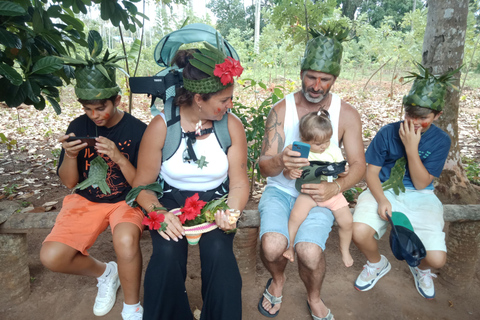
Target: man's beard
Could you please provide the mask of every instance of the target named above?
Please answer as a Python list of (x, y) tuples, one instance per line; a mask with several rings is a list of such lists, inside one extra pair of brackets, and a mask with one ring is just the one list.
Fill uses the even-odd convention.
[(324, 92), (319, 91), (320, 94), (321, 95), (315, 98), (313, 97), (309, 94), (309, 90), (306, 90), (304, 82), (302, 80), (302, 92), (306, 100), (311, 103), (318, 103), (322, 101), (328, 93), (329, 91), (329, 89)]

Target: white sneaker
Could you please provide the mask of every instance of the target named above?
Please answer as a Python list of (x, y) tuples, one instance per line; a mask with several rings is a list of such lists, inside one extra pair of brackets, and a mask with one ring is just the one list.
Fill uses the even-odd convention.
[(123, 312), (121, 313), (122, 317), (123, 320), (142, 320), (143, 316), (143, 308), (144, 307), (141, 306), (137, 307), (134, 313), (127, 313)]
[(435, 290), (433, 280), (432, 278), (436, 278), (438, 275), (431, 273), (430, 269), (425, 270), (421, 270), (417, 267), (413, 267), (409, 266), (410, 270), (414, 277), (414, 280), (417, 291), (426, 299), (433, 299), (435, 296)]
[(98, 282), (97, 287), (98, 287), (98, 291), (93, 309), (93, 313), (97, 316), (102, 316), (107, 314), (113, 307), (116, 301), (116, 294), (120, 284), (118, 273), (118, 268), (115, 262), (112, 261), (107, 263), (107, 269), (110, 265), (110, 273), (106, 277), (102, 278), (97, 278)]
[(381, 255), (381, 259), (380, 262), (382, 262), (381, 266), (377, 268), (372, 265), (369, 261), (364, 265), (361, 274), (357, 278), (354, 285), (355, 288), (360, 291), (367, 291), (373, 288), (379, 279), (389, 272), (391, 268), (391, 266), (389, 262), (385, 256)]

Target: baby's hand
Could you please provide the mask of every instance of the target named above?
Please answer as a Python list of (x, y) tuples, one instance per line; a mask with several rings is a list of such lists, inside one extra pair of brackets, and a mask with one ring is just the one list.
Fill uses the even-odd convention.
[(295, 169), (287, 170), (289, 169), (284, 169), (284, 176), (288, 179), (292, 180), (300, 178), (302, 174), (303, 170), (299, 169)]

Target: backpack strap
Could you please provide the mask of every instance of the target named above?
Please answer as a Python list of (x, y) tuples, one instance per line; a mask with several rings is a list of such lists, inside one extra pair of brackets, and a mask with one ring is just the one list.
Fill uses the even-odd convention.
[(231, 139), (230, 134), (228, 128), (228, 111), (222, 118), (222, 119), (218, 121), (214, 121), (213, 124), (216, 136), (219, 143), (226, 155), (228, 150), (228, 149), (231, 145)]
[[(162, 162), (170, 159), (180, 146), (182, 135), (180, 120), (179, 108), (173, 104), (173, 97), (166, 99), (164, 110), (167, 128), (167, 132), (164, 145), (162, 152)], [(228, 129), (228, 112), (218, 121), (213, 121), (214, 130), (218, 141), (223, 151), (227, 153), (228, 149), (231, 145), (231, 138)]]
[(165, 103), (164, 111), (166, 120), (167, 130), (164, 146), (162, 150), (162, 162), (168, 160), (176, 151), (179, 148), (181, 140), (181, 130), (179, 109), (173, 103), (174, 98), (170, 96)]

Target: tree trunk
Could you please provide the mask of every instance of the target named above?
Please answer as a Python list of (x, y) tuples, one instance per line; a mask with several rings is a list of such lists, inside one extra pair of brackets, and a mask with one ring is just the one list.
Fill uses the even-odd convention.
[[(468, 10), (468, 0), (428, 0), (427, 24), (424, 38), (422, 64), (434, 74), (439, 75), (458, 68), (463, 62), (464, 49)], [(441, 175), (436, 182), (436, 194), (443, 203), (462, 204), (470, 204), (477, 203), (478, 196), (475, 189), (471, 186), (462, 167), (459, 143), (458, 123), (459, 101), (459, 92), (449, 88), (446, 95), (444, 113), (437, 122), (438, 126), (448, 133), (452, 142), (450, 152)], [(454, 85), (458, 87), (460, 82), (460, 74), (456, 74)]]
[(255, 28), (254, 33), (255, 31), (254, 38), (254, 51), (257, 55), (259, 53), (259, 49), (260, 25), (260, 0), (255, 0)]
[(463, 222), (452, 222), (449, 227), (449, 234), (447, 242), (447, 247), (448, 253), (447, 262), (440, 273), (442, 280), (463, 290), (471, 283), (475, 273), (477, 259), (479, 250), (478, 241), (478, 236), (480, 232), (480, 221), (467, 221)]

